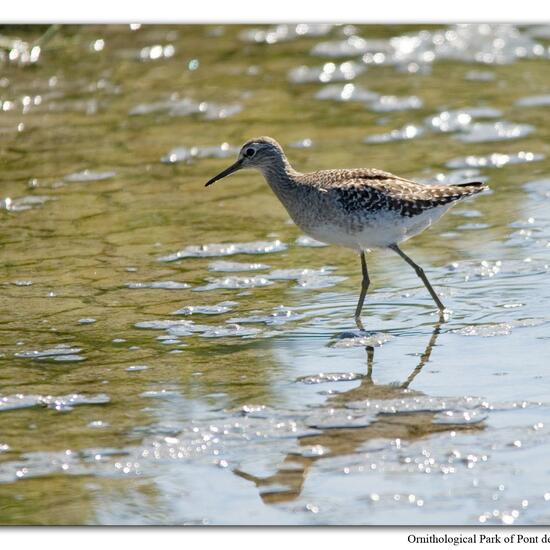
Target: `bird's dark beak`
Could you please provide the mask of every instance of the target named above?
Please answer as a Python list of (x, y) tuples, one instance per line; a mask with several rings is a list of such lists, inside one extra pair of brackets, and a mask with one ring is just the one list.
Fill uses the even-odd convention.
[(233, 164), (209, 180), (205, 185), (206, 187), (223, 178), (237, 171), (242, 168), (242, 164), (243, 162), (242, 158), (239, 159)]

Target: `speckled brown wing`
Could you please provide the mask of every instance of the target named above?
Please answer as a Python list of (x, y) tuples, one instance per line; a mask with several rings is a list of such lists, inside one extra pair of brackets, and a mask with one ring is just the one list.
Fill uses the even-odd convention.
[(343, 209), (348, 213), (360, 211), (368, 212), (387, 211), (395, 211), (403, 216), (411, 217), (420, 214), (426, 210), (447, 204), (477, 193), (488, 188), (480, 182), (475, 182), (453, 185), (424, 185), (402, 178), (381, 170), (374, 169), (332, 170), (307, 174), (309, 182), (322, 188), (328, 192), (335, 194)]

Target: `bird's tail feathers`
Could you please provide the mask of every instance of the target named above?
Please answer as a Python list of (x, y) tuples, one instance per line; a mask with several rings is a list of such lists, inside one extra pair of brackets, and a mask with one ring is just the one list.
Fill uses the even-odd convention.
[(471, 182), (455, 184), (456, 187), (468, 187), (466, 186), (474, 187), (487, 188), (488, 190), (488, 186), (485, 183), (477, 181), (475, 182)]
[(452, 187), (460, 189), (460, 194), (464, 197), (479, 193), (488, 190), (489, 188), (485, 183), (477, 181), (478, 182), (473, 182), (461, 183), (450, 186)]

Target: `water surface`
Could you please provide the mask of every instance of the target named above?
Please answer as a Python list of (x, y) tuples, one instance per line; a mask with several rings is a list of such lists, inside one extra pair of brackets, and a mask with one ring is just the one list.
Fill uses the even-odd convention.
[[(304, 24), (269, 27), (223, 26), (64, 26), (37, 50), (31, 46), (46, 28), (3, 27), (4, 47), (1, 54), (0, 104), (2, 292), (0, 394), (0, 523), (5, 524), (536, 524), (550, 520), (550, 402), (548, 398), (550, 226), (550, 119), (549, 34), (539, 27), (489, 26), (341, 26)], [(427, 182), (487, 181), (492, 192), (459, 204), (433, 228), (403, 246), (423, 266), (451, 314), (440, 323), (428, 294), (408, 265), (389, 251), (368, 255), (372, 284), (364, 309), (365, 333), (354, 327), (353, 314), (360, 286), (360, 264), (354, 253), (304, 238), (256, 172), (242, 172), (205, 190), (204, 182), (226, 166), (245, 139), (268, 134), (281, 141), (297, 170), (369, 165)]]

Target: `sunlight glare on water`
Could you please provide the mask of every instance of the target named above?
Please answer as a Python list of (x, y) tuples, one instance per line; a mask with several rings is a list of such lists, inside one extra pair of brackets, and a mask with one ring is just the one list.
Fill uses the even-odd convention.
[[(63, 26), (42, 48), (32, 45), (46, 27), (2, 27), (0, 97), (2, 280), (0, 484), (0, 524), (547, 524), (550, 517), (550, 402), (548, 398), (550, 231), (549, 28), (510, 25), (386, 26), (288, 24), (271, 26)], [(457, 205), (441, 222), (403, 246), (423, 267), (451, 313), (440, 323), (430, 298), (412, 270), (390, 251), (368, 254), (371, 285), (363, 313), (364, 330), (358, 330), (352, 318), (360, 287), (360, 264), (354, 252), (325, 245), (300, 233), (257, 172), (241, 172), (206, 189), (204, 183), (233, 161), (241, 144), (255, 135), (270, 135), (280, 141), (297, 170), (372, 166), (429, 184), (487, 181), (492, 191)]]

